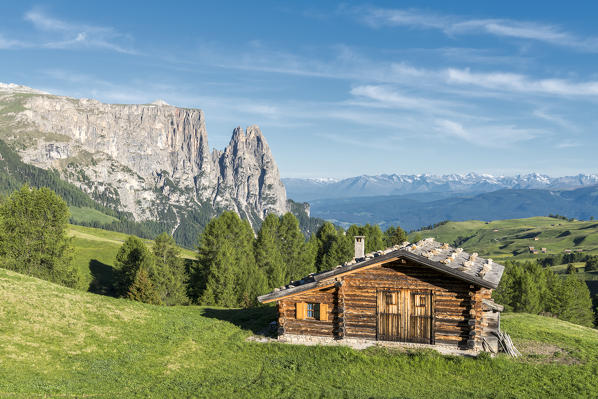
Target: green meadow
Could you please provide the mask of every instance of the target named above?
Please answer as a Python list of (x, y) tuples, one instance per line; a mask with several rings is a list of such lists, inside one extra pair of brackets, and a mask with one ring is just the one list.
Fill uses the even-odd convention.
[(493, 359), (443, 356), (431, 351), (404, 351), (376, 348), (359, 351), (343, 347), (296, 346), (274, 342), (262, 343), (249, 341), (248, 337), (264, 329), (274, 317), (274, 307), (264, 307), (247, 310), (200, 307), (171, 307), (155, 306), (78, 291), (1, 269), (0, 271), (0, 397), (22, 398), (41, 397), (198, 397), (297, 398), (332, 397), (336, 398), (397, 397), (463, 398), (594, 397), (598, 394), (598, 331), (550, 318), (525, 314), (505, 314), (501, 327), (510, 334), (525, 356), (515, 359), (501, 355)]
[[(559, 254), (567, 250), (575, 251), (580, 250), (584, 253), (598, 254), (598, 221), (571, 221), (547, 217), (531, 217), (533, 218), (502, 220), (487, 222), (479, 221), (449, 222), (430, 230), (423, 230), (419, 232), (423, 238), (432, 237), (439, 241), (451, 243), (455, 242), (466, 250), (478, 252), (482, 256), (490, 256), (494, 259), (530, 259), (551, 254)], [(529, 247), (533, 247), (540, 252), (535, 255), (530, 252)], [(541, 252), (541, 248), (546, 248), (546, 255)], [(411, 239), (418, 233), (413, 233), (409, 235)]]
[[(598, 255), (598, 221), (571, 221), (547, 217), (534, 217), (522, 219), (500, 220), (489, 222), (478, 221), (450, 222), (441, 225), (433, 229), (414, 232), (408, 236), (412, 241), (418, 232), (423, 238), (432, 237), (439, 241), (454, 244), (471, 252), (477, 252), (482, 256), (491, 258), (499, 262), (509, 260), (533, 260), (552, 255), (561, 254), (568, 250), (575, 253)], [(585, 263), (578, 262), (573, 264), (578, 269), (577, 277), (585, 281), (589, 288), (592, 295), (598, 294), (598, 271), (584, 271)], [(566, 273), (567, 264), (552, 266), (553, 270), (558, 273)], [(539, 251), (537, 254), (530, 253), (530, 246)], [(546, 253), (542, 253), (542, 248), (546, 248)]]
[[(89, 286), (92, 291), (99, 293), (108, 293), (113, 282), (113, 267), (116, 255), (120, 247), (128, 237), (127, 234), (88, 227), (73, 225), (69, 225), (68, 234), (71, 238), (74, 249), (73, 255), (75, 264), (84, 278), (84, 287)], [(195, 259), (196, 255), (193, 251), (184, 248), (180, 248), (181, 252), (181, 257), (188, 259)], [(143, 240), (150, 249), (153, 244), (153, 240)]]

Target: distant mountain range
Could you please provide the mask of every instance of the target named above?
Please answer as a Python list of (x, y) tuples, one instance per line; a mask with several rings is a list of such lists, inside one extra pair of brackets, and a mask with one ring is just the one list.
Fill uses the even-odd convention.
[(513, 176), (495, 176), (484, 174), (469, 173), (467, 174), (431, 175), (427, 174), (411, 175), (385, 174), (373, 176), (364, 175), (340, 180), (330, 179), (317, 179), (283, 178), (288, 197), (296, 201), (310, 201), (324, 199), (414, 194), (419, 193), (444, 193), (477, 194), (505, 189), (545, 189), (552, 190), (571, 189), (598, 184), (598, 174), (580, 174), (575, 176), (553, 177), (535, 173)]
[(315, 200), (311, 202), (311, 215), (325, 219), (346, 226), (352, 224), (378, 224), (383, 228), (393, 225), (399, 225), (407, 230), (416, 229), (445, 220), (462, 221), (472, 219), (486, 221), (558, 214), (573, 218), (586, 220), (593, 216), (598, 217), (598, 185), (570, 190), (517, 189), (505, 189), (479, 194), (432, 193), (395, 196), (358, 197), (340, 199), (331, 199)]

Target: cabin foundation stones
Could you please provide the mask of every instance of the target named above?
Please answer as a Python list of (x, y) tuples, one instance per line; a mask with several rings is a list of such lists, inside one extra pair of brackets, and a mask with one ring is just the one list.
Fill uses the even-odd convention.
[(365, 236), (355, 237), (355, 259), (328, 271), (310, 275), (258, 298), (263, 303), (277, 301), (279, 341), (310, 345), (345, 345), (360, 348), (376, 345), (403, 347), (424, 347), (436, 349), (444, 353), (476, 353), (482, 351), (495, 353), (509, 345), (510, 339), (500, 332), (500, 313), (504, 307), (493, 302), (491, 296), (501, 279), (505, 267), (489, 260), (428, 238), (413, 244), (406, 242), (388, 249), (367, 254), (363, 253)]

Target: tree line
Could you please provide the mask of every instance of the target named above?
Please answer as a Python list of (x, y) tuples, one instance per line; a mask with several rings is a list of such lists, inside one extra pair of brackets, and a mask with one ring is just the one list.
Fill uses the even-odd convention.
[(401, 243), (406, 240), (406, 233), (399, 227), (391, 227), (383, 233), (377, 225), (351, 226), (346, 231), (328, 222), (324, 223), (316, 233), (306, 240), (300, 228), (298, 219), (290, 212), (279, 217), (273, 214), (267, 215), (256, 236), (247, 220), (241, 219), (236, 212), (226, 211), (211, 220), (199, 236), (197, 251), (197, 260), (188, 267), (184, 267), (172, 237), (164, 233), (157, 238), (151, 252), (140, 238), (130, 237), (120, 248), (115, 262), (117, 295), (148, 303), (174, 305), (191, 303), (229, 307), (247, 307), (255, 305), (258, 296), (315, 272), (328, 270), (353, 258), (354, 254), (353, 236), (366, 235), (366, 253)]
[(273, 214), (268, 215), (263, 222), (255, 238), (248, 221), (242, 219), (234, 212), (228, 211), (211, 220), (199, 238), (198, 253), (198, 260), (191, 272), (191, 293), (196, 303), (224, 306), (250, 306), (255, 304), (257, 296), (313, 273), (328, 270), (353, 258), (354, 254), (353, 236), (366, 235), (366, 253), (405, 241), (407, 234), (399, 227), (391, 227), (383, 234), (378, 225), (352, 226), (345, 230), (326, 221), (307, 241), (300, 229), (297, 219), (291, 212), (279, 217)]
[(580, 252), (572, 252), (570, 253), (556, 254), (537, 259), (537, 262), (544, 267), (548, 267), (553, 266), (564, 264), (569, 264), (579, 262), (583, 262), (585, 267), (585, 271), (594, 271), (598, 270), (598, 255), (593, 255), (587, 254)]
[(590, 292), (585, 282), (570, 274), (563, 278), (547, 268), (543, 268), (539, 263), (531, 261), (521, 262), (506, 261), (505, 270), (499, 286), (495, 291), (493, 296), (497, 303), (503, 304), (506, 310), (518, 312), (553, 315), (560, 319), (587, 326), (592, 326), (595, 321), (595, 315), (592, 310), (593, 306)]

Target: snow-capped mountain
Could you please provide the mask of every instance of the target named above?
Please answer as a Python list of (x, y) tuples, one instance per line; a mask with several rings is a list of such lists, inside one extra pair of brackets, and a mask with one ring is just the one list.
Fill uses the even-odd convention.
[(288, 197), (296, 201), (307, 201), (319, 199), (411, 194), (432, 192), (445, 193), (479, 193), (495, 191), (501, 189), (570, 189), (587, 186), (598, 185), (598, 174), (580, 174), (573, 176), (556, 177), (535, 173), (512, 176), (494, 176), (487, 174), (468, 173), (464, 174), (433, 175), (427, 174), (408, 175), (386, 174), (372, 176), (364, 175), (339, 180), (327, 179), (283, 178)]

